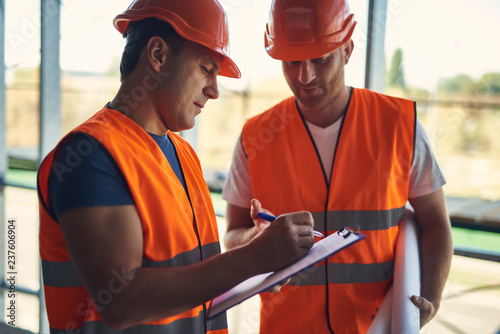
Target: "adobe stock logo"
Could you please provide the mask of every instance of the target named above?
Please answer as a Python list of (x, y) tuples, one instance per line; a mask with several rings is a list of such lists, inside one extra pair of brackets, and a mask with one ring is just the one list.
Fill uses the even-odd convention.
[(119, 110), (126, 113), (132, 108), (136, 108), (142, 102), (146, 99), (148, 95), (148, 91), (151, 91), (157, 88), (170, 74), (169, 72), (155, 72), (150, 66), (146, 66), (144, 70), (148, 73), (143, 77), (142, 82), (135, 86), (131, 89), (129, 94), (122, 93), (118, 97), (119, 107), (118, 105)]
[(275, 113), (269, 121), (267, 127), (260, 128), (256, 135), (248, 137), (249, 146), (245, 151), (249, 162), (250, 161), (257, 157), (257, 153), (265, 149), (267, 144), (271, 143), (275, 138), (276, 135), (283, 131), (290, 121), (298, 117), (297, 113), (292, 114), (288, 113)]
[[(386, 10), (379, 10), (374, 12), (372, 18), (372, 23), (375, 33), (372, 37), (377, 37), (377, 35), (391, 26), (393, 18), (400, 15), (405, 9), (403, 4), (401, 0), (392, 0), (388, 1)], [(368, 39), (367, 31), (357, 26), (352, 37), (355, 47), (353, 53), (366, 53), (366, 47)], [(356, 20), (356, 13), (355, 18)]]
[(319, 276), (317, 270), (321, 270), (319, 266), (312, 266), (292, 277), (292, 281), (286, 285), (287, 293), (283, 293), (282, 291), (272, 294), (273, 298), (261, 300), (260, 308), (254, 308), (239, 319), (238, 328), (238, 333), (245, 334), (255, 333), (255, 330), (259, 328), (261, 318), (264, 319), (273, 319), (275, 316), (275, 310), (287, 302), (288, 296), (290, 296), (302, 286), (307, 286), (310, 278), (314, 280), (313, 276)]
[(38, 39), (40, 35), (40, 29), (48, 24), (48, 22), (52, 21), (58, 17), (60, 12), (60, 0), (45, 0), (41, 2), (41, 10), (35, 10), (31, 17), (27, 14), (20, 19), (20, 30), (17, 32), (10, 32), (6, 34), (6, 40), (16, 55), (20, 55), (21, 49), (24, 45), (28, 45), (32, 44), (34, 39)]

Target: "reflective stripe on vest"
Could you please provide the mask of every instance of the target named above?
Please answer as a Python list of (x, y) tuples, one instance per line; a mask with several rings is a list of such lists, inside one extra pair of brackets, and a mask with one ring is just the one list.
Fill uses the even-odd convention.
[[(132, 195), (141, 221), (143, 233), (143, 266), (175, 266), (195, 263), (220, 252), (218, 230), (210, 194), (202, 174), (199, 161), (193, 149), (179, 135), (169, 132), (170, 137), (175, 147), (181, 168), (186, 182), (187, 192), (179, 181), (161, 150), (148, 133), (126, 116), (115, 110), (104, 108), (72, 132), (85, 132), (92, 138), (87, 148), (91, 149), (93, 145), (103, 145), (113, 158), (124, 177)], [(44, 160), (38, 172), (38, 190), (40, 206), (40, 251), (44, 281), (45, 296), (50, 327), (54, 329), (81, 329), (84, 320), (89, 323), (102, 321), (89, 296), (79, 280), (72, 265), (60, 226), (54, 217), (47, 185), (56, 148)], [(151, 328), (182, 320), (186, 323), (204, 313), (203, 304), (185, 313), (148, 324)], [(127, 277), (117, 271), (115, 277), (108, 292), (118, 291), (126, 282)], [(216, 326), (217, 331), (225, 326)], [(167, 203), (174, 203), (177, 205), (164, 205)], [(206, 329), (210, 331), (210, 323)], [(105, 299), (101, 305), (106, 305)]]
[[(187, 333), (200, 334), (204, 333), (204, 321), (205, 321), (203, 312), (197, 316), (192, 318), (187, 318), (176, 320), (168, 324), (160, 325), (140, 325), (134, 326), (128, 329), (116, 330), (111, 329), (102, 322), (85, 322), (83, 326), (83, 332), (86, 333), (113, 334), (141, 334), (145, 333), (152, 334), (158, 333), (159, 334), (172, 334)], [(208, 322), (209, 331), (213, 333), (217, 333), (216, 331), (224, 330), (227, 326), (226, 314), (224, 313)]]
[[(44, 285), (63, 288), (66, 287), (77, 287), (82, 285), (81, 281), (73, 266), (72, 262), (55, 262), (46, 260), (42, 260), (42, 269)], [(196, 249), (176, 255), (173, 259), (166, 260), (157, 262), (153, 262), (147, 259), (143, 259), (142, 263), (142, 267), (167, 267), (182, 266), (197, 263), (201, 261), (200, 253), (198, 247)], [(205, 259), (220, 253), (220, 243), (212, 243), (203, 246), (202, 248)], [(115, 276), (119, 278), (120, 273), (116, 272)]]
[[(327, 226), (327, 231), (337, 231), (346, 226), (348, 226), (365, 231), (382, 230), (388, 229), (397, 225), (404, 211), (403, 207), (394, 209), (375, 211), (377, 210), (365, 211), (326, 211), (328, 225)], [(324, 230), (325, 212), (311, 212), (315, 223), (315, 229), (321, 232), (327, 232)]]
[(303, 271), (292, 278), (289, 284), (295, 286), (324, 285), (325, 283), (326, 277), (328, 277), (328, 283), (346, 284), (353, 283), (377, 283), (387, 281), (392, 277), (394, 268), (394, 261), (390, 261), (383, 263), (361, 264), (353, 263), (328, 263), (327, 266), (329, 275), (325, 275), (325, 271), (324, 261)]
[[(197, 263), (201, 261), (200, 252), (198, 248), (196, 249), (176, 255), (174, 258), (162, 261), (151, 261), (147, 259), (143, 259), (142, 264), (143, 267), (167, 267), (182, 266)], [(213, 243), (202, 246), (202, 250), (203, 258), (206, 259), (221, 252), (220, 244), (218, 243)]]
[[(287, 99), (265, 112), (248, 120), (243, 129), (241, 137), (243, 148), (248, 160), (254, 198), (259, 199), (263, 207), (278, 215), (289, 212), (305, 210), (312, 212), (316, 229), (329, 235), (345, 226), (359, 228), (366, 238), (293, 278), (292, 282), (275, 294), (261, 293), (261, 333), (301, 332), (330, 333), (330, 327), (336, 333), (360, 333), (366, 331), (392, 280), (395, 244), (398, 232), (398, 222), (402, 217), (408, 197), (410, 168), (413, 155), (415, 120), (415, 104), (411, 101), (389, 97), (366, 90), (353, 89), (342, 123), (336, 147), (331, 146), (334, 157), (332, 171), (325, 171), (312, 138), (293, 97)], [(329, 183), (327, 176), (331, 175)]]
[(55, 262), (46, 260), (42, 260), (42, 265), (43, 281), (45, 286), (60, 287), (60, 288), (75, 287), (82, 286), (82, 283), (71, 261), (63, 262)]
[[(158, 333), (159, 334), (200, 333), (204, 333), (204, 316), (201, 312), (197, 317), (180, 319), (164, 325), (139, 325), (119, 330), (112, 329), (100, 321), (90, 322), (84, 322), (82, 330), (83, 333), (116, 334), (141, 334), (145, 333), (152, 334)], [(224, 313), (208, 322), (208, 331), (214, 334), (221, 333), (226, 333), (227, 323), (226, 313)], [(50, 334), (62, 334), (75, 333), (72, 329), (50, 329)]]

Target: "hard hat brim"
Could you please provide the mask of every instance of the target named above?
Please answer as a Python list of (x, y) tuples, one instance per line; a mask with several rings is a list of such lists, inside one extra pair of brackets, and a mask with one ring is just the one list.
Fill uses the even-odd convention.
[(349, 42), (353, 34), (357, 22), (353, 20), (353, 16), (351, 13), (345, 22), (345, 28), (335, 33), (312, 40), (313, 39), (300, 42), (285, 42), (278, 40), (273, 40), (269, 33), (269, 28), (267, 28), (264, 35), (265, 43), (265, 48), (268, 54), (274, 59), (286, 61), (298, 61), (319, 58), (339, 48)]

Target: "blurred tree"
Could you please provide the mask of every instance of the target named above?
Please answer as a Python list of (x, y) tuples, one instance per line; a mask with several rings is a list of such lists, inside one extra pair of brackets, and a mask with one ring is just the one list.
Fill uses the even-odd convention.
[(399, 48), (395, 50), (392, 58), (390, 67), (387, 76), (387, 83), (388, 87), (393, 87), (406, 88), (405, 77), (404, 79), (403, 60), (403, 56), (402, 49)]
[(476, 82), (469, 76), (465, 74), (459, 74), (454, 77), (450, 78), (440, 79), (438, 86), (438, 90), (440, 93), (461, 94), (466, 94), (466, 95), (474, 93), (477, 87)]
[(477, 91), (479, 94), (486, 95), (500, 95), (500, 73), (487, 73), (483, 75), (482, 76), (477, 85)]

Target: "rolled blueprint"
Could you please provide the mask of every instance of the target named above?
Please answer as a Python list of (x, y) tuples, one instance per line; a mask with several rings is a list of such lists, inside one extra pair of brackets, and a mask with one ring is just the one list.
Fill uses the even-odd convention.
[(420, 325), (420, 317), (419, 310), (410, 299), (412, 295), (420, 296), (420, 266), (418, 244), (418, 231), (413, 211), (406, 208), (402, 222), (400, 223), (398, 239), (396, 245), (395, 258), (394, 277), (393, 284), (390, 288), (369, 329), (367, 334), (380, 334), (384, 333), (401, 334), (408, 334), (419, 333)]
[(393, 286), (391, 285), (380, 307), (377, 311), (376, 315), (372, 322), (371, 326), (367, 332), (367, 334), (387, 334), (391, 333), (391, 318), (392, 306), (393, 290)]

